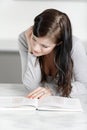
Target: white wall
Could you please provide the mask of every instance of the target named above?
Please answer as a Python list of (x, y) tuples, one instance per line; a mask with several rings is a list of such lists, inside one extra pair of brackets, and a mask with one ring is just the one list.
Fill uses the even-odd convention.
[[(54, 1), (50, 0), (45, 1), (43, 0), (37, 1), (39, 0), (24, 0), (26, 1), (20, 0), (1, 0), (0, 3), (0, 42), (0, 47), (1, 49), (5, 48), (6, 50), (6, 47), (12, 49), (14, 48), (14, 50), (17, 49), (17, 41), (16, 43), (19, 33), (23, 31), (33, 24), (33, 19), (36, 15), (42, 11), (47, 8), (54, 8), (58, 9), (67, 13), (71, 20), (72, 25), (73, 29), (73, 34), (80, 38), (81, 40), (86, 41), (87, 41), (87, 13), (86, 15), (87, 9), (87, 2), (83, 1), (81, 1), (75, 0), (77, 1), (69, 0), (64, 0), (66, 1), (58, 0)], [(11, 42), (8, 41), (11, 40)]]

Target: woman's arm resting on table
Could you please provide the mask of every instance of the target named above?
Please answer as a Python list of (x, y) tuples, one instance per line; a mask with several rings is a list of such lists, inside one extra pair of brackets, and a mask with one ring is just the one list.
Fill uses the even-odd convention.
[[(28, 52), (28, 44), (24, 35), (24, 33), (21, 33), (19, 36), (19, 40), (18, 38), (19, 42), (19, 50), (21, 59), (22, 71), (22, 79), (23, 83), (29, 90), (29, 91), (33, 90), (38, 87), (41, 79), (41, 75), (39, 63), (40, 62), (36, 62), (36, 58), (37, 57), (35, 57), (31, 54)], [(35, 61), (36, 63), (35, 65)]]

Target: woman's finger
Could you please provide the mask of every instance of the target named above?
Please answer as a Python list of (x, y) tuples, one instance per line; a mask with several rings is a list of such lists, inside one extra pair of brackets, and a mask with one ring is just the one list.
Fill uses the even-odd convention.
[(33, 96), (32, 94), (32, 98), (37, 98), (38, 99), (47, 93), (43, 91), (39, 91), (39, 92), (34, 94)]
[(46, 87), (47, 88), (39, 87), (38, 88), (34, 90), (34, 91), (27, 95), (29, 96), (26, 97), (31, 98), (39, 98), (37, 99), (43, 98), (47, 96), (51, 95), (51, 93), (50, 89)]
[(27, 97), (30, 97), (35, 94), (39, 92), (38, 91), (42, 90), (41, 89), (41, 87), (38, 87), (38, 88), (28, 94)]
[(39, 95), (39, 99), (41, 99), (51, 95), (51, 93), (46, 93), (40, 96)]

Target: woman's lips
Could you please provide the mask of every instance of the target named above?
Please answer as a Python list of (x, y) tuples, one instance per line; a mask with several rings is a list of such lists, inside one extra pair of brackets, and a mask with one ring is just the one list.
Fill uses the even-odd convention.
[(34, 56), (35, 55), (38, 55), (40, 53), (36, 51), (33, 51)]

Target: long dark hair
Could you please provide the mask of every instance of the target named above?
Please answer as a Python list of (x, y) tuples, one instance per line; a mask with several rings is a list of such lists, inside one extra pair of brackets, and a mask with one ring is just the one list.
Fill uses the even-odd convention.
[[(36, 37), (43, 37), (47, 36), (49, 38), (56, 44), (56, 47), (54, 49), (54, 53), (55, 57), (54, 58), (54, 62), (58, 70), (59, 77), (58, 78), (57, 82), (58, 86), (57, 89), (61, 96), (66, 96), (67, 98), (70, 94), (72, 88), (71, 85), (72, 72), (73, 64), (71, 57), (71, 53), (72, 45), (72, 32), (71, 23), (67, 15), (64, 13), (55, 9), (47, 9), (37, 16), (36, 16), (34, 20), (33, 33)], [(40, 57), (39, 58), (40, 65), (41, 67), (42, 77), (42, 81), (46, 81), (46, 75), (44, 71), (43, 62), (43, 56), (42, 56)]]

